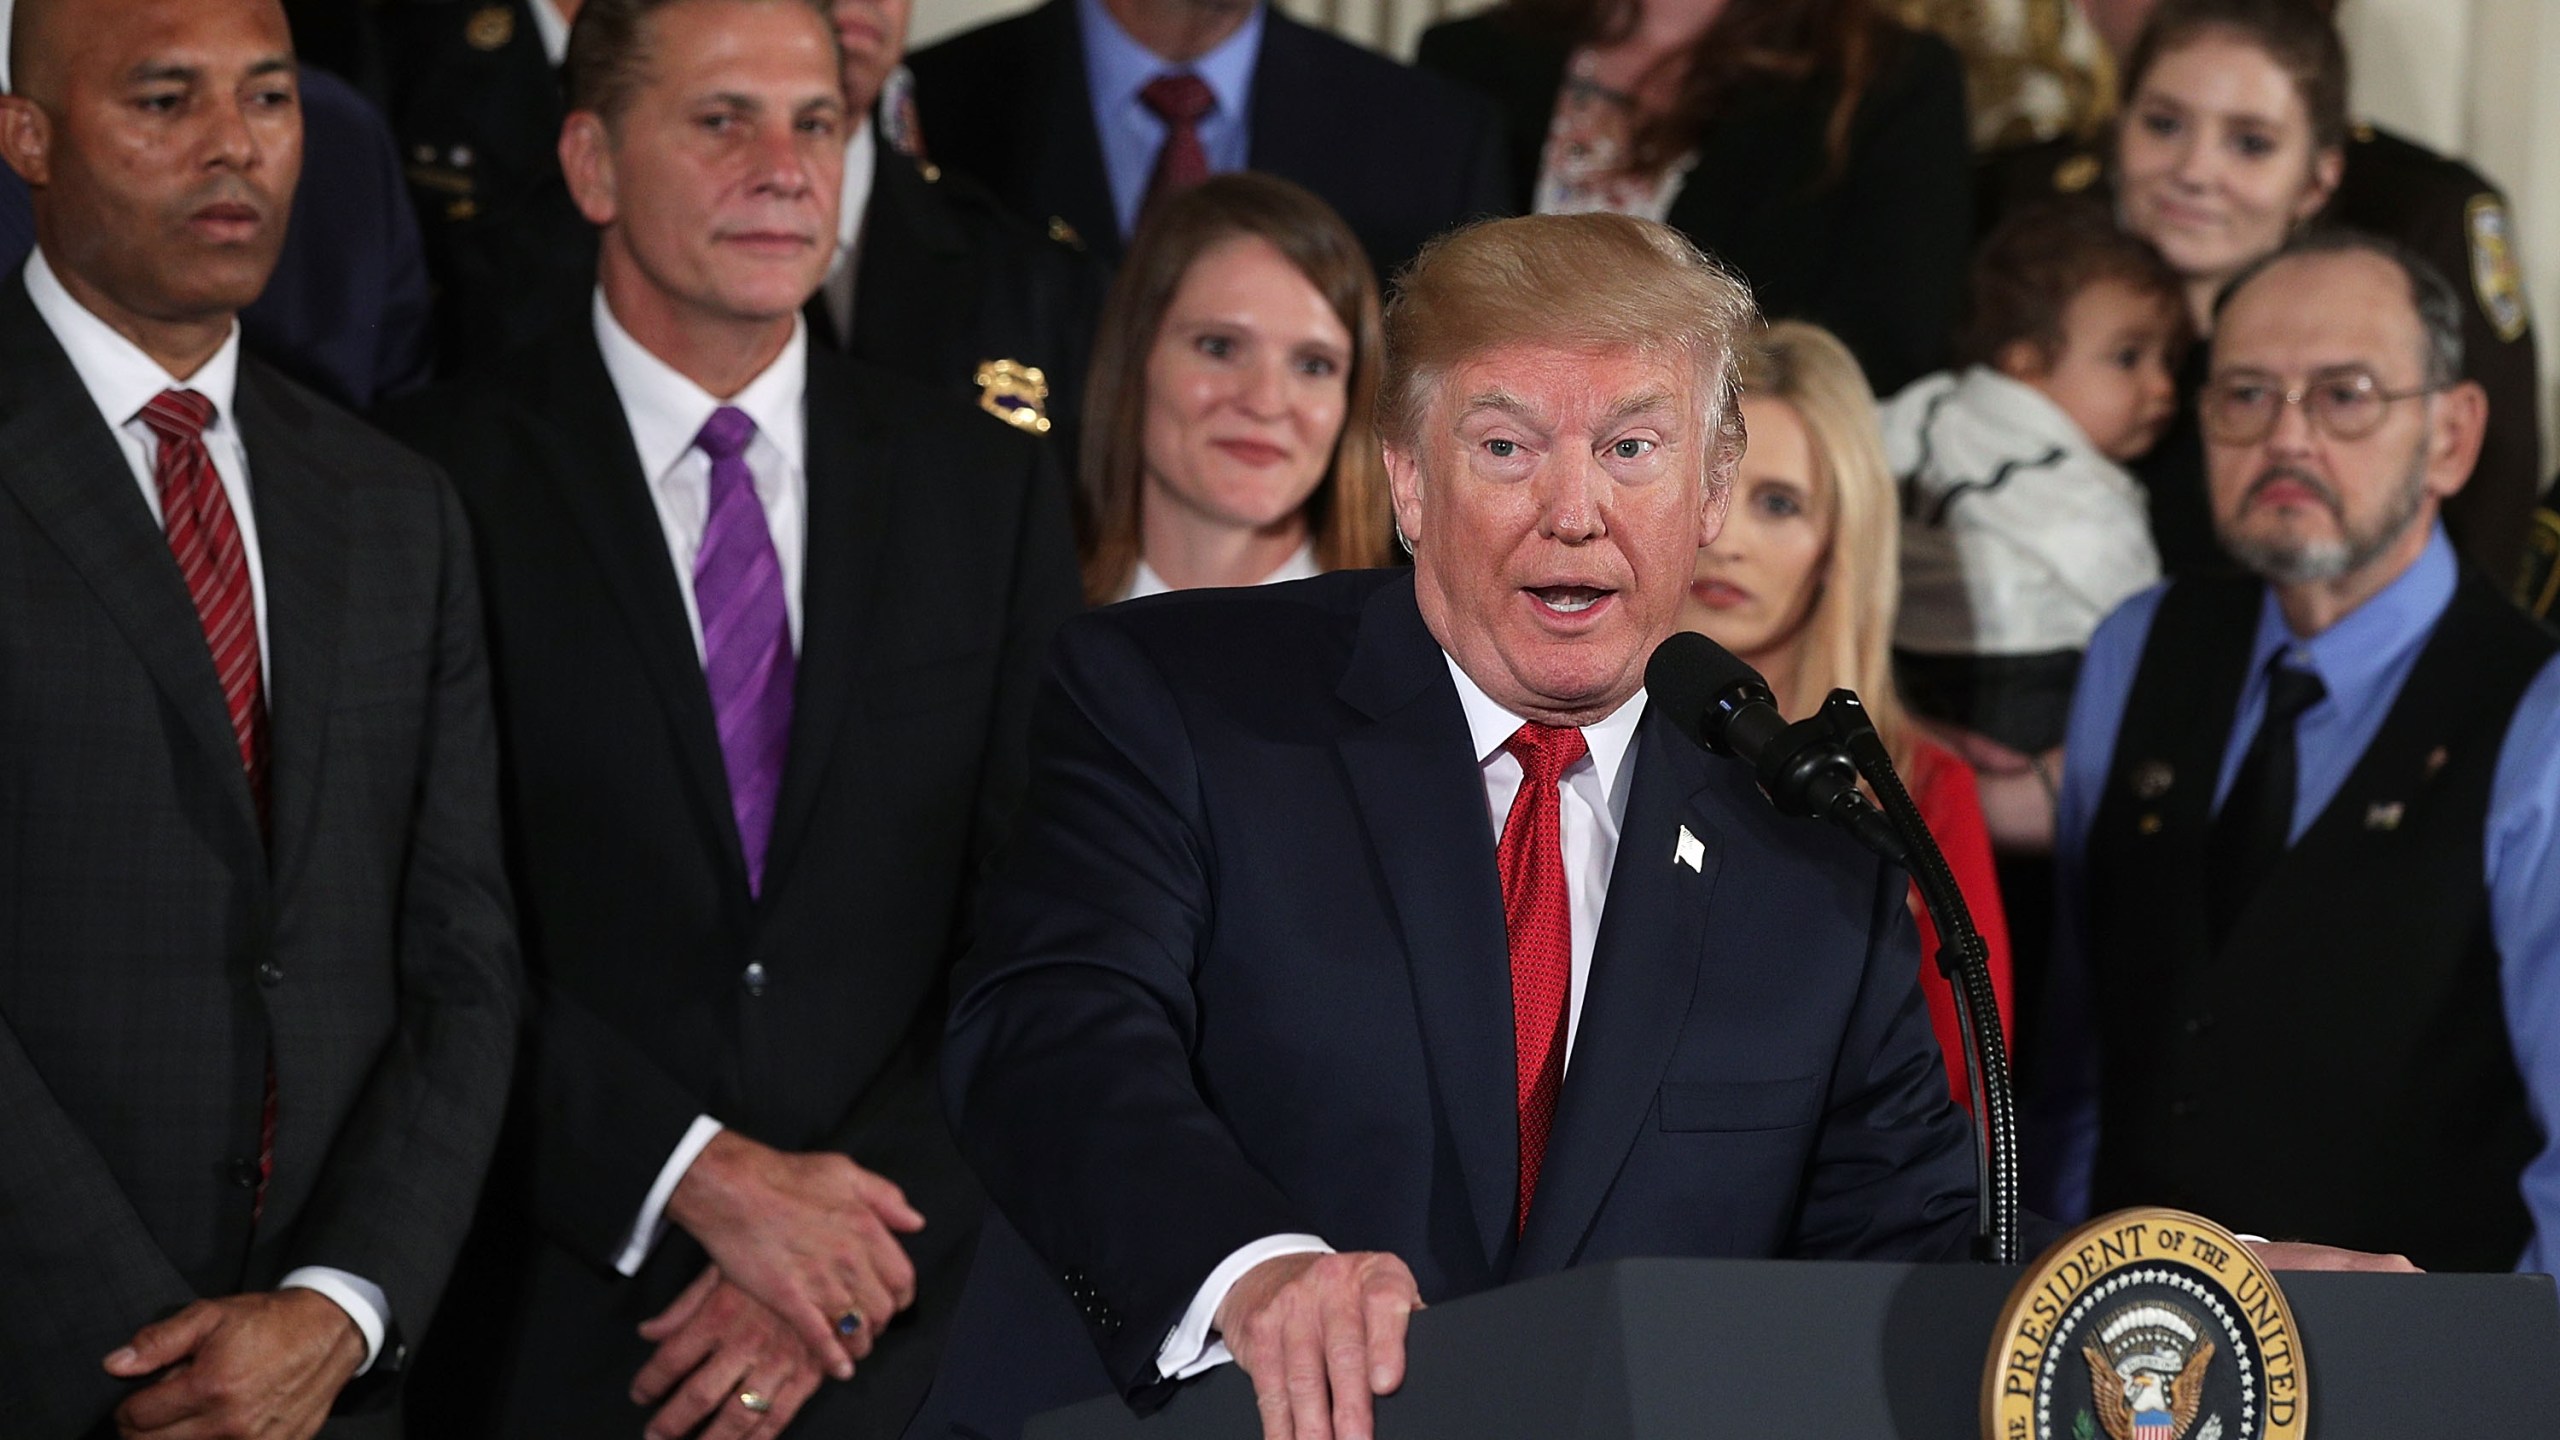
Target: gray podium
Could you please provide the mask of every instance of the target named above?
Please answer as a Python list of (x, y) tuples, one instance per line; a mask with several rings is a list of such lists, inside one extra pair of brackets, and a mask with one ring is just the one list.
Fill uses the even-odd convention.
[[(1413, 1321), (1407, 1384), (1378, 1405), (1379, 1440), (1721, 1440), (1981, 1440), (1980, 1381), (1992, 1330), (2017, 1270), (2005, 1267), (1656, 1259), (1581, 1269), (1432, 1308)], [(2309, 1386), (2309, 1440), (2552, 1440), (2560, 1435), (2560, 1298), (2548, 1276), (2284, 1274), (2280, 1278), (2301, 1334)], [(1142, 1422), (1111, 1398), (1051, 1413), (1030, 1424), (1025, 1440), (1261, 1440), (1248, 1379), (1229, 1366), (1183, 1391), (1157, 1415)]]

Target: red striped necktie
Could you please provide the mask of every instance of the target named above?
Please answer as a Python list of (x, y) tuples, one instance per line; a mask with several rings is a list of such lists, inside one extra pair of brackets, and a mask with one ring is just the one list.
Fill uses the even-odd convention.
[[(196, 609), (229, 714), (262, 833), (268, 829), (268, 746), (256, 615), (244, 544), (233, 511), (202, 435), (215, 416), (214, 403), (197, 391), (165, 390), (145, 405), (138, 416), (157, 438), (154, 470), (168, 542)], [(278, 1108), (276, 1074), (271, 1046), (265, 1065), (253, 1223), (259, 1220), (273, 1168)]]

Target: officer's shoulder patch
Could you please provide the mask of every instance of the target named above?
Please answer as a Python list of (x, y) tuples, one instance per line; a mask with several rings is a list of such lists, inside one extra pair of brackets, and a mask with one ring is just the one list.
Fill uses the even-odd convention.
[(2530, 324), (2530, 314), (2513, 239), (2511, 218), (2503, 198), (2492, 191), (2475, 195), (2466, 206), (2464, 227), (2474, 293), (2482, 312), (2502, 341), (2512, 342), (2524, 334)]

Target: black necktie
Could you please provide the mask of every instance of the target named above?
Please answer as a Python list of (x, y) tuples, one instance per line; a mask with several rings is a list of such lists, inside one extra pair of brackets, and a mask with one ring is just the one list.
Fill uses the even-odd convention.
[(2216, 945), (2226, 939), (2243, 907), (2288, 847), (2298, 781), (2296, 720), (2325, 696), (2325, 685), (2315, 673), (2286, 666), (2280, 656), (2270, 665), (2266, 713), (2211, 830), (2209, 845), (2212, 873), (2209, 879), (2211, 917)]

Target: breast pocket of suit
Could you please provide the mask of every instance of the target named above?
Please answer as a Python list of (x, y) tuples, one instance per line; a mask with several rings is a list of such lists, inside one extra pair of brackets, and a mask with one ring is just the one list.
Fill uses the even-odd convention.
[(1783, 1079), (1715, 1081), (1666, 1081), (1659, 1087), (1657, 1109), (1659, 1129), (1677, 1133), (1738, 1133), (1780, 1131), (1810, 1126), (1819, 1118), (1823, 1077), (1808, 1076)]

